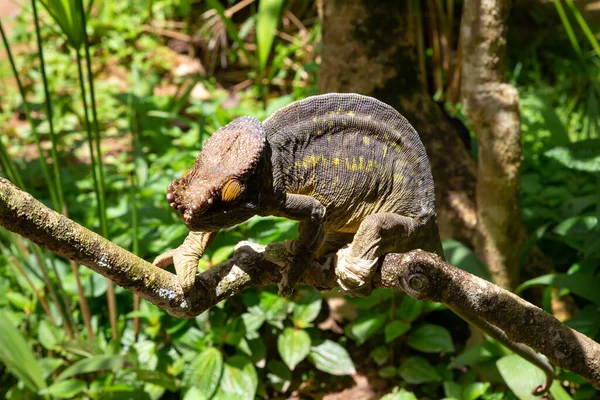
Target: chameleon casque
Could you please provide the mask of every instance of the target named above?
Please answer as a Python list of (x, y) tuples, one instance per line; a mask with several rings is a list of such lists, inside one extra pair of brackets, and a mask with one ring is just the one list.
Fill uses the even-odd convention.
[[(181, 214), (186, 225), (191, 231), (181, 246), (158, 257), (153, 263), (161, 268), (173, 263), (184, 292), (193, 290), (199, 259), (219, 230), (243, 222), (255, 215), (275, 215), (299, 221), (299, 235), (289, 248), (293, 255), (279, 285), (280, 294), (289, 296), (308, 265), (320, 256), (337, 251), (336, 270), (339, 286), (350, 295), (365, 295), (371, 292), (371, 279), (377, 268), (378, 257), (390, 252), (405, 252), (418, 248), (444, 256), (436, 222), (434, 184), (425, 149), (417, 133), (407, 120), (391, 107), (373, 98), (355, 94), (332, 93), (310, 97), (293, 103), (275, 112), (263, 122), (250, 117), (240, 117), (218, 130), (208, 138), (193, 167), (168, 186), (166, 198), (170, 205)], [(496, 327), (474, 316), (468, 316), (454, 310), (464, 318), (543, 369), (548, 377), (554, 376), (552, 367), (525, 346), (512, 342)]]

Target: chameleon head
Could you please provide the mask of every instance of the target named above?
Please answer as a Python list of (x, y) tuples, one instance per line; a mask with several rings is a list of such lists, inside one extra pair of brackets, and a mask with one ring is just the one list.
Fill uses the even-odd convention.
[(166, 198), (172, 208), (180, 212), (189, 229), (195, 231), (215, 231), (242, 222), (255, 214), (258, 203), (259, 190), (247, 190), (258, 177), (253, 176), (261, 159), (265, 143), (265, 131), (260, 121), (250, 117), (240, 117), (218, 130), (208, 138), (193, 167), (185, 172), (182, 178), (174, 181), (168, 186)]

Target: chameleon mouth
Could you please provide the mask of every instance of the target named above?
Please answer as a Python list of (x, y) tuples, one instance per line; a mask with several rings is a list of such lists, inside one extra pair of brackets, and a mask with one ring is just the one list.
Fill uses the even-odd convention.
[(183, 180), (174, 179), (172, 183), (168, 185), (167, 190), (166, 199), (171, 207), (182, 215), (185, 223), (190, 224), (194, 218), (199, 216), (212, 205), (215, 188), (204, 185), (191, 185)]

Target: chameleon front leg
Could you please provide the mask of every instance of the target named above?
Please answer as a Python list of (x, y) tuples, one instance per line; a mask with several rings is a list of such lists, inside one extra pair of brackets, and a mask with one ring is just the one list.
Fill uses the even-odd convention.
[(291, 295), (295, 286), (298, 282), (306, 269), (312, 262), (315, 257), (316, 252), (323, 242), (325, 234), (324, 229), (325, 208), (319, 201), (312, 197), (304, 195), (294, 194), (287, 194), (283, 208), (279, 210), (282, 216), (292, 219), (300, 221), (299, 228), (299, 236), (295, 241), (293, 247), (293, 257), (279, 284), (279, 294), (286, 297)]
[(196, 232), (192, 231), (187, 236), (182, 245), (174, 249), (168, 251), (155, 258), (153, 264), (160, 268), (164, 268), (169, 265), (174, 265), (177, 277), (184, 293), (188, 293), (194, 286), (199, 261), (205, 250), (216, 236), (218, 232)]

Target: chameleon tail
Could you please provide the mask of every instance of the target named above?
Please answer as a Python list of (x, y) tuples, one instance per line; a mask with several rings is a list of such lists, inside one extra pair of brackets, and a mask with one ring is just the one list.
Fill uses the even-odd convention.
[(545, 359), (541, 357), (530, 348), (522, 344), (511, 341), (501, 329), (483, 320), (478, 317), (452, 307), (448, 307), (455, 313), (465, 321), (474, 326), (484, 333), (488, 335), (526, 360), (532, 363), (543, 371), (546, 377), (545, 383), (534, 388), (533, 395), (540, 396), (548, 391), (555, 377), (552, 365)]

